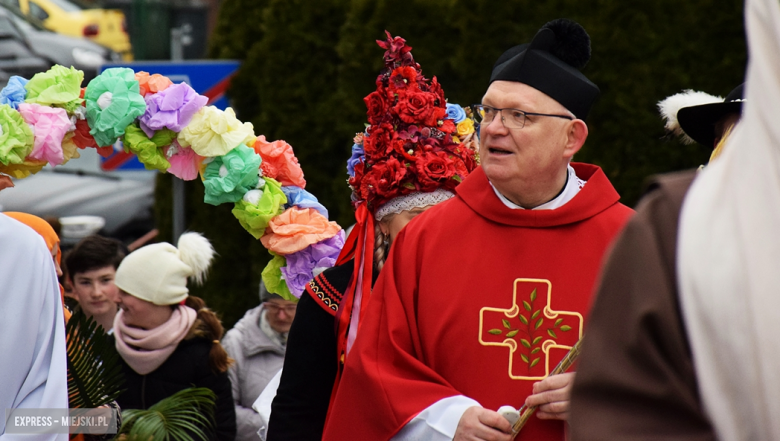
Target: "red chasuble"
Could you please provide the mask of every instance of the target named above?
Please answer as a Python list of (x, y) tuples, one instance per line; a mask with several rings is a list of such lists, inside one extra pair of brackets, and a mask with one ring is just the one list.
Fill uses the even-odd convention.
[[(494, 410), (503, 405), (522, 406), (534, 383), (544, 378), (582, 335), (594, 285), (605, 250), (634, 211), (619, 203), (619, 196), (599, 167), (586, 164), (572, 164), (578, 176), (588, 182), (570, 202), (555, 210), (511, 210), (498, 199), (481, 168), (477, 168), (457, 189), (457, 196), (421, 214), (399, 234), (374, 289), (367, 315), (345, 365), (345, 372), (326, 423), (324, 440), (367, 439), (388, 440), (423, 409), (446, 397), (464, 395), (478, 401), (484, 407)], [(533, 417), (516, 439), (521, 440), (564, 440), (564, 424), (559, 421), (546, 421)]]

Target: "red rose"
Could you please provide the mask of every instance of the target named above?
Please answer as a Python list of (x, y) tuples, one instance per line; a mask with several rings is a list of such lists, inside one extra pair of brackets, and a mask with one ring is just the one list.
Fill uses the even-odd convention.
[(407, 159), (411, 161), (417, 160), (413, 154), (415, 152), (409, 153), (408, 150), (414, 150), (415, 145), (405, 140), (396, 138), (391, 142), (392, 150), (396, 151), (402, 157)]
[[(447, 134), (451, 134), (456, 131), (456, 127), (455, 122), (449, 119), (441, 119), (438, 121), (442, 121), (442, 124), (437, 128), (441, 131)], [(444, 109), (445, 111), (445, 116), (446, 114), (446, 109)]]
[(417, 80), (417, 71), (413, 67), (407, 66), (403, 66), (395, 69), (392, 73), (390, 77), (390, 85), (397, 89), (404, 89), (408, 86), (414, 85)]
[(374, 91), (363, 99), (367, 108), (368, 122), (373, 125), (378, 125), (387, 114), (389, 107), (385, 97), (379, 91)]
[(363, 140), (363, 145), (366, 156), (368, 160), (380, 159), (384, 157), (388, 150), (392, 148), (390, 144), (394, 131), (393, 126), (388, 123), (383, 123), (377, 126), (370, 126)]
[(406, 168), (396, 158), (391, 156), (386, 162), (375, 166), (372, 170), (377, 174), (376, 187), (376, 195), (384, 199), (389, 199), (396, 196), (401, 182), (404, 178), (406, 174)]
[(437, 106), (446, 108), (446, 102), (443, 90), (438, 82), (437, 77), (434, 76), (431, 81), (429, 88), (429, 92), (434, 94), (437, 100), (436, 105)]
[(454, 176), (456, 172), (455, 164), (453, 160), (449, 158), (448, 154), (440, 151), (435, 153), (431, 152), (426, 152), (419, 155), (415, 164), (418, 180), (423, 191), (433, 191), (446, 181)]
[(434, 105), (435, 95), (429, 92), (413, 91), (408, 91), (399, 95), (399, 99), (393, 109), (398, 115), (401, 120), (409, 124), (421, 123), (430, 126), (436, 126), (437, 120), (437, 109)]

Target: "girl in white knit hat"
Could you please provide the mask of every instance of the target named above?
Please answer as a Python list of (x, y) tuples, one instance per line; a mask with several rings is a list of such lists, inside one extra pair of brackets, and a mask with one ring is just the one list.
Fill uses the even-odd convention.
[(216, 315), (206, 307), (202, 299), (188, 295), (187, 278), (201, 284), (214, 255), (214, 250), (206, 238), (196, 233), (185, 233), (179, 239), (178, 248), (168, 243), (157, 243), (140, 248), (126, 257), (117, 269), (115, 283), (119, 290), (119, 296), (116, 300), (121, 309), (116, 316), (114, 324), (115, 346), (123, 361), (126, 389), (117, 400), (122, 409), (145, 409), (181, 390), (193, 387), (207, 387), (217, 395), (215, 414), (215, 430), (207, 433), (211, 440), (233, 440), (236, 432), (235, 412), (231, 392), (231, 385), (226, 371), (231, 361), (219, 341), (223, 333), (222, 325)]

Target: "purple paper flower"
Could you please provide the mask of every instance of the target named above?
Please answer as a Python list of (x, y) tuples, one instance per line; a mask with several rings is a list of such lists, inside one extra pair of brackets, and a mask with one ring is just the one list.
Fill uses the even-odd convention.
[(186, 83), (179, 83), (171, 86), (157, 93), (148, 95), (144, 98), (147, 106), (145, 113), (139, 118), (140, 126), (145, 133), (150, 137), (158, 130), (166, 128), (178, 133), (189, 124), (194, 114), (208, 103), (208, 98), (199, 94)]
[(335, 236), (320, 242), (311, 245), (295, 253), (286, 256), (287, 262), (286, 267), (282, 267), (281, 270), (290, 292), (297, 297), (300, 297), (309, 281), (314, 278), (314, 273), (332, 267), (335, 263), (338, 256), (344, 244), (345, 238), (344, 230), (340, 230)]
[(354, 167), (360, 162), (365, 161), (365, 154), (362, 142), (361, 144), (354, 144), (352, 148), (352, 156), (348, 159), (347, 164), (347, 169), (349, 177), (354, 177), (355, 173)]

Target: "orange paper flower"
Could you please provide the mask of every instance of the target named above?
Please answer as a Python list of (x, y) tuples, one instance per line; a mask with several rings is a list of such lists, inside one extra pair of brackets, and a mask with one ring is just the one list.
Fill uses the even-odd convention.
[(276, 176), (268, 176), (278, 181), (284, 186), (297, 186), (305, 189), (306, 182), (301, 168), (291, 146), (284, 141), (280, 140), (272, 142), (267, 142), (265, 136), (261, 135), (256, 140), (253, 147), (257, 153), (261, 156), (264, 175), (270, 170)]
[(173, 84), (171, 80), (168, 78), (159, 74), (150, 75), (148, 72), (140, 71), (135, 73), (135, 79), (139, 82), (140, 90), (140, 94), (144, 96), (164, 90)]
[(315, 209), (300, 209), (292, 207), (271, 220), (261, 241), (266, 248), (275, 253), (285, 255), (295, 253), (313, 244), (330, 238), (336, 235), (341, 228), (336, 222), (330, 222)]

